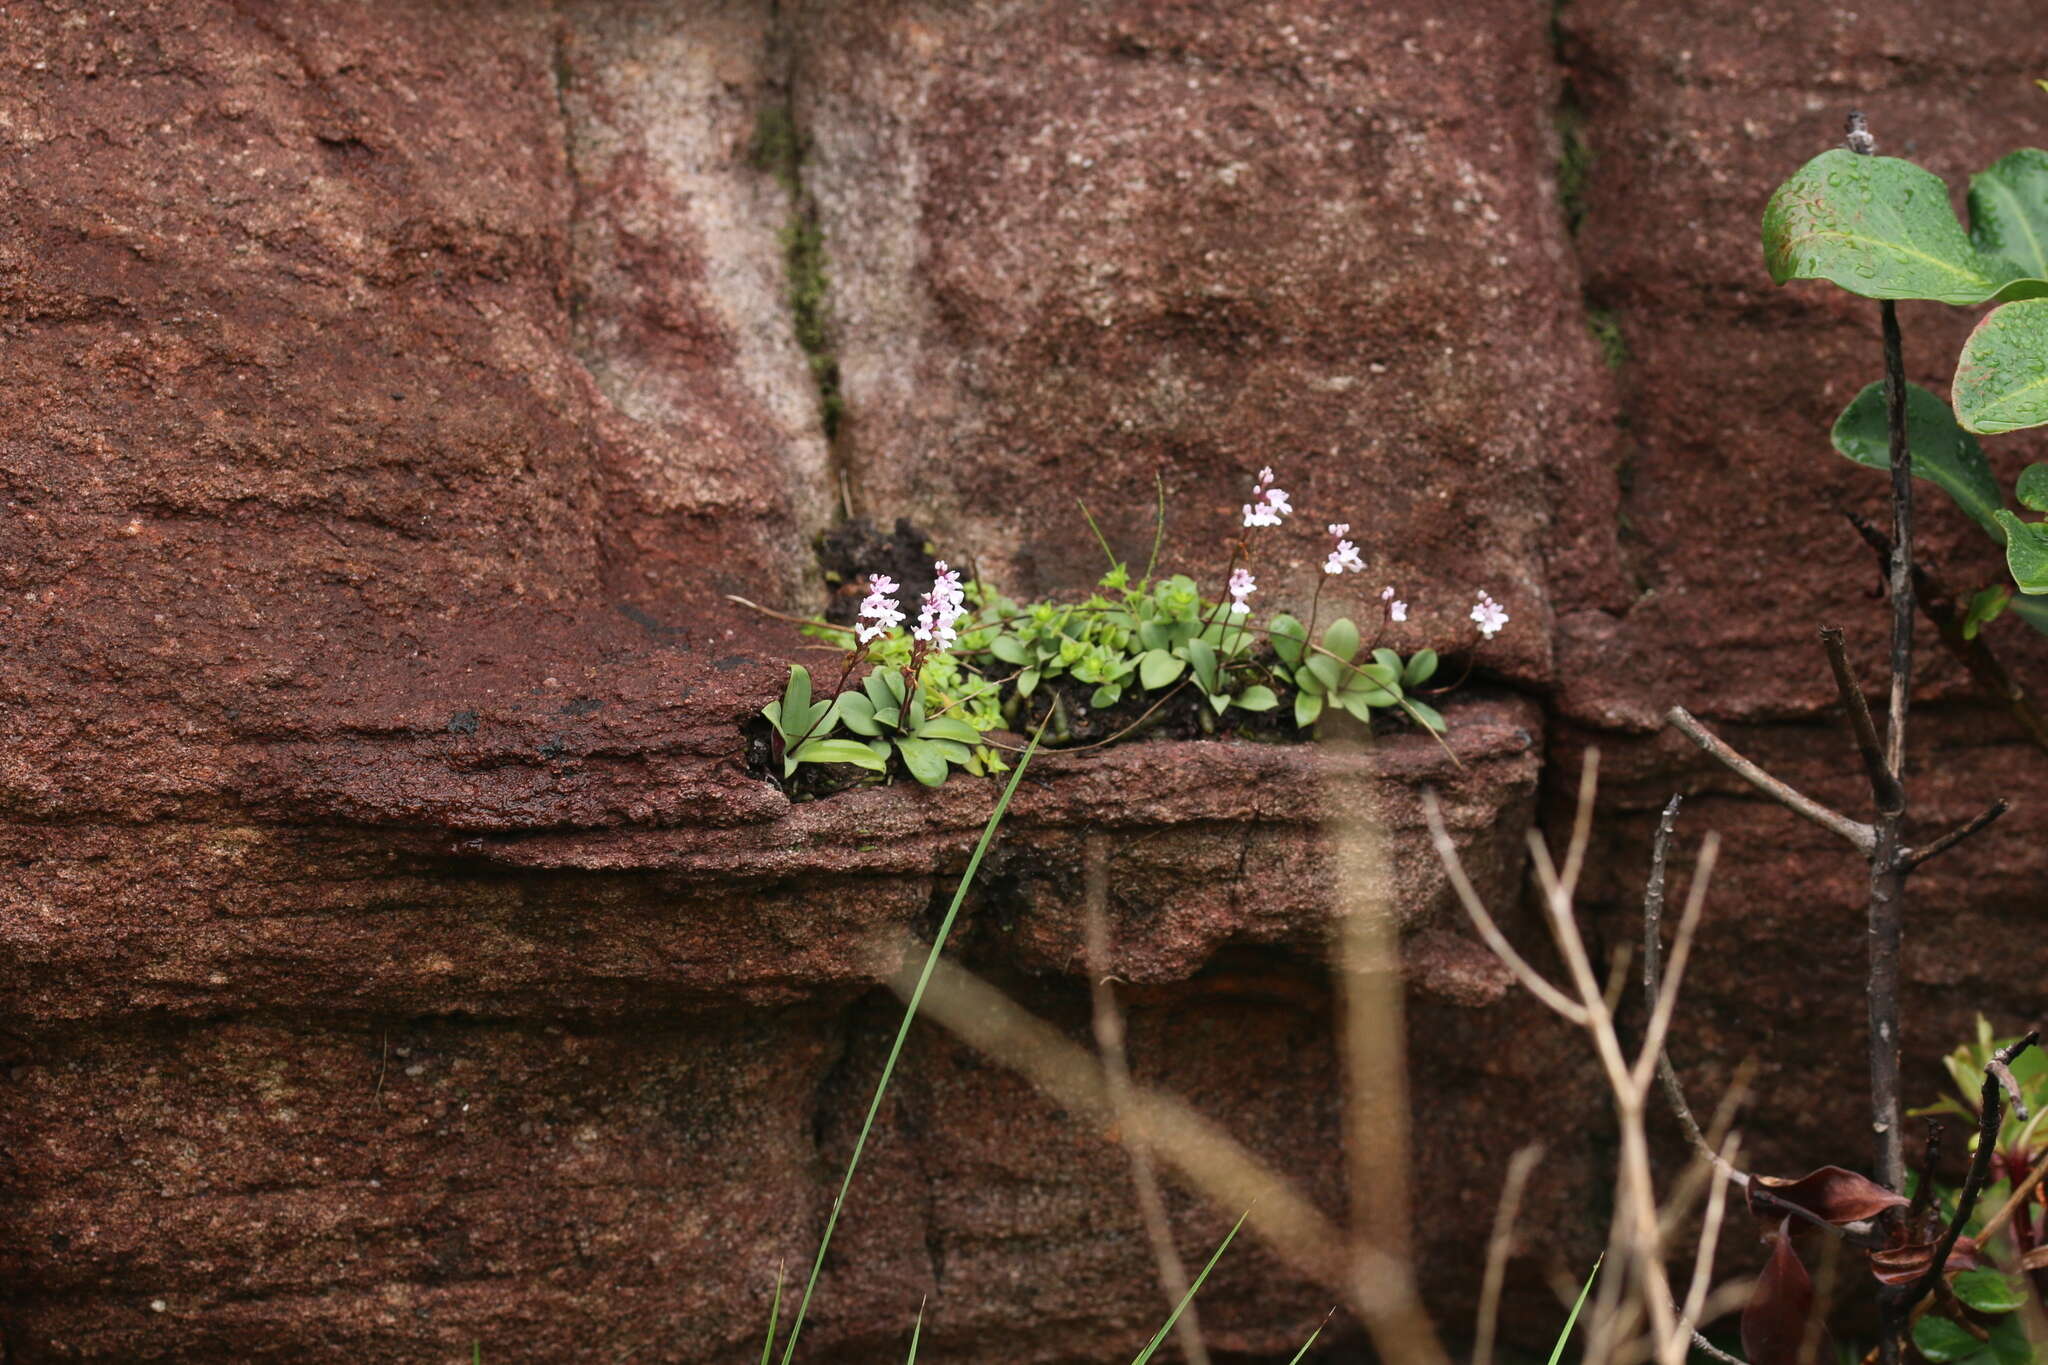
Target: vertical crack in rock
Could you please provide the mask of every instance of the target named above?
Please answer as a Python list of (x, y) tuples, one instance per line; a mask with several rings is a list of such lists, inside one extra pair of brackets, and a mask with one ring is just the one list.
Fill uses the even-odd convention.
[(804, 166), (811, 145), (800, 114), (798, 98), (799, 47), (789, 10), (777, 0), (771, 0), (766, 67), (781, 74), (766, 81), (749, 152), (754, 168), (773, 177), (787, 199), (787, 217), (778, 234), (786, 277), (784, 299), (792, 335), (803, 354), (816, 390), (817, 418), (826, 444), (830, 490), (843, 517), (853, 516), (852, 483), (840, 434), (846, 408), (839, 363), (827, 318), (828, 266), (822, 218), (816, 197), (804, 184)]

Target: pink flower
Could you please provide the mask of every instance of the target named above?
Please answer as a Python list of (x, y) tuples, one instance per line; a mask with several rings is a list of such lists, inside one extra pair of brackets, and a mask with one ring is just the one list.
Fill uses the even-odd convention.
[(1489, 639), (1498, 633), (1508, 622), (1510, 618), (1506, 610), (1482, 588), (1478, 593), (1477, 601), (1470, 613), (1470, 617), (1478, 626), (1482, 636)]
[(1247, 600), (1256, 590), (1256, 583), (1253, 575), (1245, 567), (1239, 567), (1233, 570), (1228, 582), (1228, 592), (1233, 601), (1232, 610), (1233, 614), (1249, 611)]
[(1327, 526), (1328, 535), (1340, 539), (1346, 537), (1351, 529), (1349, 523), (1332, 523)]
[(1293, 511), (1286, 491), (1271, 486), (1275, 475), (1270, 467), (1260, 469), (1259, 480), (1253, 490), (1255, 502), (1243, 505), (1243, 526), (1248, 527), (1278, 526), (1283, 518)]
[(1337, 575), (1347, 572), (1362, 572), (1366, 566), (1354, 543), (1347, 539), (1340, 539), (1325, 561), (1324, 570), (1326, 574)]
[(1390, 620), (1394, 622), (1405, 622), (1408, 614), (1408, 603), (1396, 599), (1396, 588), (1390, 585), (1383, 589), (1381, 596), (1382, 601), (1388, 604), (1387, 608)]
[(913, 638), (938, 650), (949, 649), (958, 637), (954, 628), (959, 618), (965, 614), (964, 594), (957, 571), (951, 571), (943, 560), (934, 564), (936, 578), (932, 591), (922, 599), (918, 623), (912, 630)]
[(857, 628), (857, 640), (864, 645), (886, 634), (905, 619), (893, 595), (898, 589), (898, 585), (886, 575), (870, 575), (868, 594), (859, 608), (859, 616), (863, 623)]

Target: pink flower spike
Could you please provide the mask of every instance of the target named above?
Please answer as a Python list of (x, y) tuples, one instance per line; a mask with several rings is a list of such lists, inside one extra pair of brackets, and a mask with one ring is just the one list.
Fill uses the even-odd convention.
[(1332, 523), (1327, 526), (1328, 534), (1335, 538), (1341, 539), (1349, 535), (1350, 527), (1349, 523)]
[(1267, 466), (1260, 469), (1258, 488), (1263, 489), (1274, 482), (1275, 474), (1271, 467)]
[(964, 593), (957, 571), (951, 571), (943, 560), (934, 564), (935, 581), (931, 592), (922, 600), (918, 624), (912, 631), (913, 638), (941, 650), (949, 649), (957, 638), (955, 624), (965, 612)]
[(1281, 517), (1263, 501), (1255, 504), (1244, 504), (1243, 509), (1243, 525), (1248, 528), (1255, 527), (1276, 526), (1281, 524)]
[(1237, 567), (1232, 573), (1228, 581), (1228, 591), (1236, 606), (1241, 609), (1245, 609), (1247, 600), (1256, 590), (1256, 582), (1249, 570), (1243, 567)]
[(904, 615), (892, 594), (896, 592), (898, 585), (887, 576), (877, 574), (869, 578), (870, 591), (859, 608), (859, 616), (862, 622), (856, 633), (858, 643), (865, 645), (886, 634), (903, 621)]
[(1396, 600), (1391, 602), (1389, 609), (1389, 613), (1391, 621), (1398, 623), (1407, 621), (1408, 605), (1405, 601)]
[(1282, 516), (1291, 514), (1293, 510), (1287, 494), (1279, 488), (1267, 488), (1264, 494), (1266, 505), (1275, 513)]

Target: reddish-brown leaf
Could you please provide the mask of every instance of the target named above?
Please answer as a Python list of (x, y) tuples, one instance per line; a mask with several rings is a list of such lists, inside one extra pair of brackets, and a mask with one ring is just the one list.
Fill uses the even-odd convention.
[[(1908, 1283), (1924, 1273), (1931, 1262), (1936, 1245), (1933, 1240), (1906, 1244), (1871, 1252), (1869, 1258), (1872, 1273), (1881, 1283), (1892, 1285)], [(1944, 1274), (1981, 1268), (1982, 1264), (1976, 1243), (1968, 1236), (1959, 1237), (1944, 1265)]]
[(1740, 1318), (1740, 1332), (1744, 1355), (1751, 1365), (1796, 1365), (1815, 1301), (1812, 1280), (1791, 1246), (1789, 1216), (1772, 1236), (1772, 1253)]
[(1747, 1195), (1751, 1212), (1770, 1220), (1782, 1217), (1782, 1211), (1757, 1198), (1759, 1187), (1774, 1198), (1802, 1209), (1835, 1226), (1867, 1220), (1891, 1208), (1906, 1207), (1910, 1200), (1856, 1173), (1836, 1166), (1825, 1166), (1795, 1180), (1754, 1175)]

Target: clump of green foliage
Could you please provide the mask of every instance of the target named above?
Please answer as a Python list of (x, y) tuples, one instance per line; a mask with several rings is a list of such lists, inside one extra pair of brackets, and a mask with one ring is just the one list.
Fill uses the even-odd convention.
[[(1081, 600), (1020, 602), (978, 581), (963, 582), (941, 561), (915, 630), (901, 631), (893, 581), (876, 574), (856, 625), (810, 621), (805, 632), (846, 649), (839, 686), (830, 702), (812, 700), (809, 672), (793, 665), (784, 699), (766, 710), (786, 780), (804, 764), (849, 764), (881, 775), (899, 769), (925, 785), (938, 786), (956, 769), (980, 776), (1005, 770), (1009, 746), (993, 735), (1044, 726), (1048, 745), (1075, 743), (1077, 724), (1092, 713), (1111, 713), (1118, 728), (1098, 743), (1123, 738), (1160, 722), (1170, 701), (1182, 697), (1181, 723), (1212, 735), (1227, 722), (1268, 738), (1309, 737), (1335, 712), (1369, 726), (1384, 717), (1401, 719), (1437, 736), (1445, 732), (1445, 718), (1418, 694), (1438, 673), (1439, 654), (1429, 647), (1405, 656), (1378, 643), (1388, 624), (1406, 619), (1406, 605), (1387, 587), (1371, 638), (1348, 616), (1321, 623), (1281, 612), (1259, 622), (1247, 604), (1257, 585), (1239, 560), (1248, 556), (1249, 539), (1236, 541), (1226, 594), (1208, 597), (1187, 574), (1156, 575), (1157, 539), (1152, 561), (1139, 576), (1115, 556), (1093, 592)], [(1266, 470), (1245, 513), (1247, 527), (1273, 526), (1291, 509)], [(1346, 526), (1331, 526), (1336, 543), (1319, 584), (1365, 568)], [(1472, 614), (1482, 638), (1491, 638), (1509, 619), (1498, 603), (1482, 592)]]

